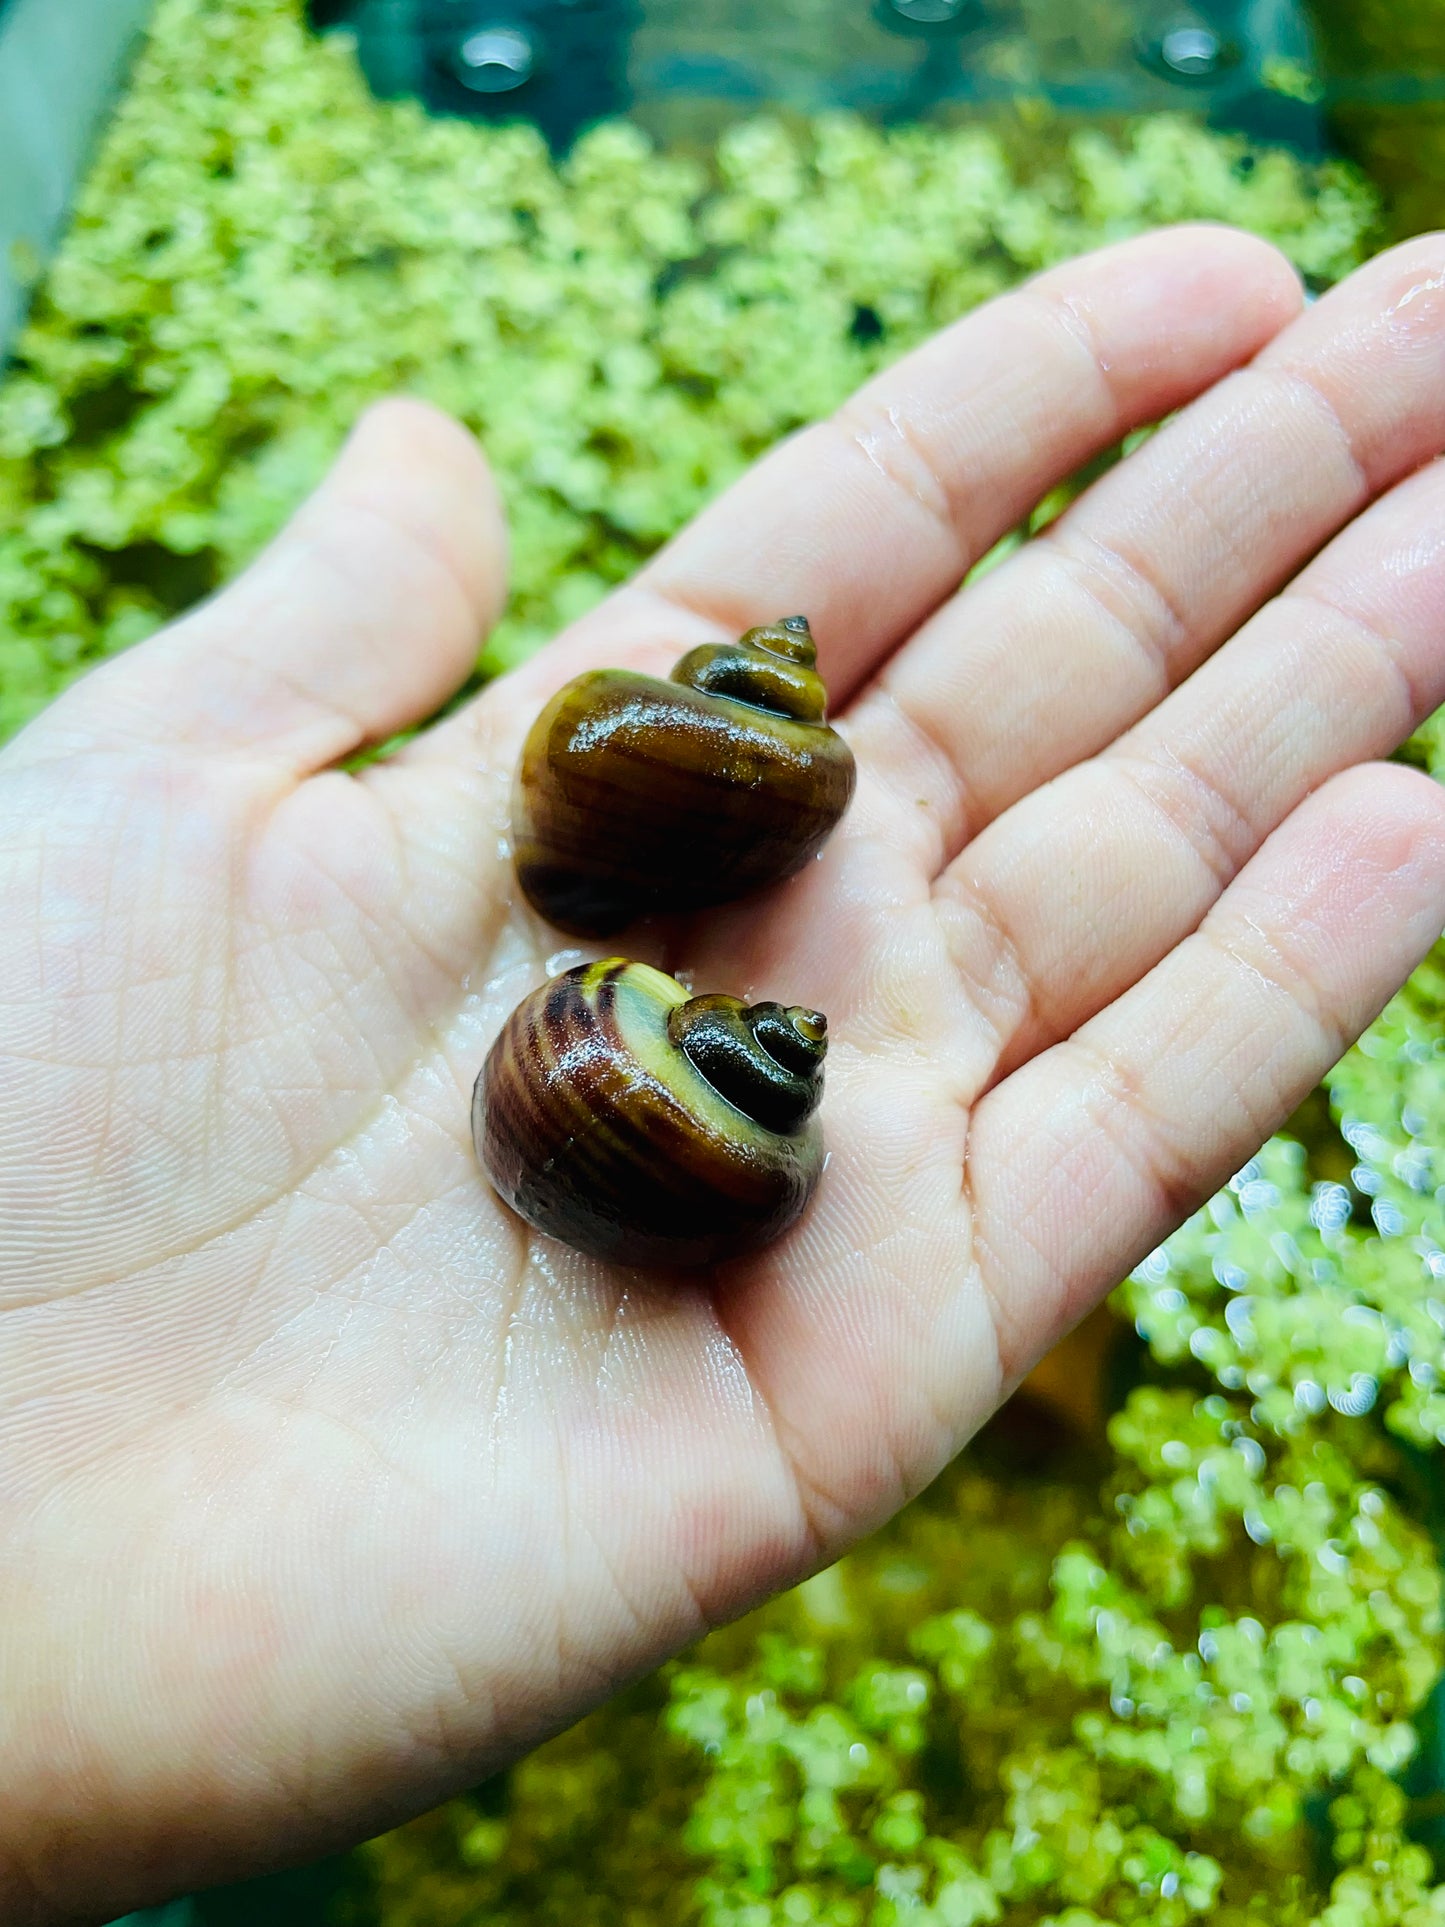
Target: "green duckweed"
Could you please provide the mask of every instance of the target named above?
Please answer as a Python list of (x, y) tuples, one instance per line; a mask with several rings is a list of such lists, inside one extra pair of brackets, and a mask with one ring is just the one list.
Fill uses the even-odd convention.
[(345, 42), (306, 37), (297, 0), (161, 0), (148, 49), (102, 148), (0, 395), (0, 735), (19, 725), (78, 668), (139, 638), (242, 566), (319, 477), (365, 402), (397, 388), (429, 396), (479, 432), (501, 480), (514, 533), (513, 598), (483, 668), (512, 663), (598, 599), (774, 440), (831, 407), (885, 360), (1023, 275), (1096, 243), (1182, 217), (1232, 220), (1274, 238), (1319, 286), (1359, 260), (1378, 210), (1360, 175), (1215, 138), (1185, 119), (1149, 120), (1118, 141), (1092, 131), (1020, 144), (988, 129), (881, 131), (848, 118), (741, 123), (706, 154), (659, 153), (629, 124), (602, 125), (557, 166), (533, 131), (428, 119), (414, 104), (373, 102)]

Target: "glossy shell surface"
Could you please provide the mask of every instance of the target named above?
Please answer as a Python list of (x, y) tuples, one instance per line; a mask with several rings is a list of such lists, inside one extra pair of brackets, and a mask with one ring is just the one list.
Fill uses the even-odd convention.
[(559, 928), (581, 935), (606, 936), (650, 912), (687, 912), (734, 900), (795, 873), (821, 847), (848, 805), (856, 781), (853, 754), (826, 721), (826, 699), (807, 622), (801, 617), (750, 631), (737, 643), (696, 648), (684, 656), (668, 681), (626, 670), (593, 671), (569, 683), (543, 710), (526, 741), (513, 792), (514, 849), (519, 880), (529, 901)]
[(823, 1167), (822, 1136), (816, 1112), (827, 1026), (819, 1013), (717, 997), (692, 998), (674, 979), (645, 965), (612, 958), (559, 975), (523, 1001), (503, 1026), (474, 1089), (473, 1130), (478, 1156), (498, 1193), (530, 1224), (586, 1253), (623, 1263), (659, 1267), (712, 1265), (757, 1249), (779, 1235), (805, 1208)]

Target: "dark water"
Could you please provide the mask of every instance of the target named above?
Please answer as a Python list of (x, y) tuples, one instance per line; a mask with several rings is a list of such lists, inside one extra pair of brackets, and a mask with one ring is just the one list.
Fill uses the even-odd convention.
[(687, 0), (311, 0), (317, 25), (346, 25), (358, 34), (364, 63), (379, 93), (416, 93), (437, 111), (495, 118), (521, 115), (536, 120), (558, 147), (602, 114), (627, 111), (665, 140), (707, 140), (740, 115), (771, 105), (808, 112), (845, 107), (887, 122), (977, 115), (1024, 98), (1070, 118), (1112, 118), (1162, 110), (1197, 110), (1215, 124), (1319, 152), (1324, 122), (1311, 89), (1314, 55), (1300, 0), (1003, 0)]

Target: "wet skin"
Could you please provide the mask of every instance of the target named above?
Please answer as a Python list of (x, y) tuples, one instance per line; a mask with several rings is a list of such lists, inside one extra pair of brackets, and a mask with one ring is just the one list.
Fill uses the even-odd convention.
[[(627, 585), (524, 668), (381, 764), (348, 774), (340, 759), (429, 715), (463, 679), (504, 592), (503, 530), (481, 457), (457, 427), (408, 402), (369, 415), (319, 494), (253, 570), (213, 603), (82, 681), (0, 755), (0, 1918), (17, 1925), (87, 1919), (354, 1839), (478, 1779), (692, 1636), (829, 1559), (924, 1485), (1046, 1348), (1293, 1109), (1445, 926), (1445, 796), (1418, 771), (1379, 763), (1445, 690), (1445, 243), (1427, 238), (1372, 263), (1305, 313), (1288, 265), (1251, 238), (1195, 229), (1152, 236), (1069, 265), (959, 322), (762, 463)], [(856, 799), (819, 859), (756, 901), (627, 933), (626, 951), (709, 988), (828, 1012), (827, 1170), (810, 1213), (765, 1254), (687, 1279), (584, 1259), (520, 1224), (479, 1174), (467, 1123), (470, 1088), (504, 1019), (568, 944), (521, 900), (508, 847), (512, 774), (532, 721), (569, 679), (604, 667), (648, 676), (792, 608), (810, 613), (837, 724), (858, 762)], [(967, 569), (1059, 481), (1139, 424), (1173, 417), (1030, 546), (959, 594)]]

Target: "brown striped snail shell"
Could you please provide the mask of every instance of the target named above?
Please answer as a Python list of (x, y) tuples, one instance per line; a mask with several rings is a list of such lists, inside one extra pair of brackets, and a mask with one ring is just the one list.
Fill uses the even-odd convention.
[(559, 975), (524, 999), (503, 1026), (475, 1086), (471, 1120), (478, 1157), (497, 1191), (528, 1223), (586, 1253), (626, 1264), (676, 1267), (714, 1264), (756, 1249), (779, 1235), (805, 1208), (821, 1173), (824, 1147), (817, 1117), (828, 1028), (821, 1013), (717, 995), (692, 997), (674, 978), (643, 964), (610, 958)]
[(737, 643), (696, 647), (681, 658), (669, 680), (618, 669), (589, 672), (569, 683), (546, 706), (527, 737), (513, 792), (514, 847), (519, 882), (532, 905), (563, 930), (587, 936), (607, 935), (653, 911), (691, 911), (733, 900), (795, 873), (819, 849), (848, 806), (856, 779), (852, 751), (826, 722), (826, 698), (806, 617), (749, 630)]

